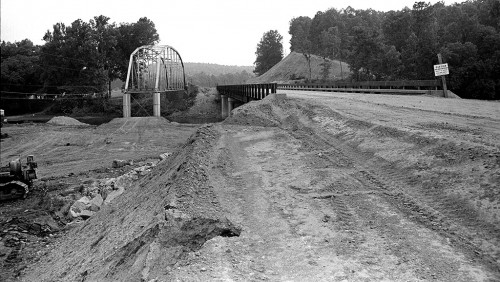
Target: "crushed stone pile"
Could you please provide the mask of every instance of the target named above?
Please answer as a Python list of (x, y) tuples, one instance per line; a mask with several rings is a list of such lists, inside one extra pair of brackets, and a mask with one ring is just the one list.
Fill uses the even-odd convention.
[(73, 118), (64, 116), (58, 116), (53, 118), (46, 123), (51, 124), (57, 125), (74, 126), (86, 126), (89, 124), (83, 123)]

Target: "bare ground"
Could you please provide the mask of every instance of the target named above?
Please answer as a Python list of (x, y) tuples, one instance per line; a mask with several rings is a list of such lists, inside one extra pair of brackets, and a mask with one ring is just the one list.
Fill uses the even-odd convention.
[[(493, 102), (468, 101), (423, 97), (414, 97), (295, 93), (290, 92), (287, 99), (272, 97), (237, 108), (225, 122), (201, 127), (181, 148), (112, 204), (90, 219), (50, 242), (50, 246), (37, 261), (19, 272), (21, 281), (229, 281), (256, 280), (313, 281), (500, 281), (500, 189), (500, 104)], [(72, 171), (64, 163), (73, 159), (55, 155), (63, 160), (54, 170)], [(74, 157), (85, 159), (86, 152), (76, 150)], [(152, 137), (139, 143), (160, 142)], [(53, 151), (42, 157), (50, 159)]]

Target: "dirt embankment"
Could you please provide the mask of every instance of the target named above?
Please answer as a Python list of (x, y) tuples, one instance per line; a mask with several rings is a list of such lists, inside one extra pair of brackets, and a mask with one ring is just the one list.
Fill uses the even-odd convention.
[(424, 103), (436, 102), (430, 111), (423, 106), (415, 107), (401, 100), (401, 108), (375, 97), (370, 101), (340, 95), (318, 100), (312, 98), (285, 98), (272, 95), (260, 102), (252, 102), (236, 109), (224, 123), (202, 127), (175, 153), (110, 205), (60, 239), (40, 262), (26, 269), (22, 277), (23, 281), (119, 281), (128, 280), (161, 281), (184, 280), (188, 281), (229, 280), (359, 281), (374, 280), (409, 281), (494, 281), (500, 279), (500, 212), (499, 208), (500, 156), (498, 117), (445, 111), (447, 105), (423, 96)]
[[(26, 200), (4, 202), (0, 203), (0, 280), (9, 281), (18, 275), (25, 267), (42, 258), (54, 242), (65, 235), (67, 230), (78, 225), (78, 218), (73, 218), (69, 210), (73, 203), (84, 196), (89, 196), (87, 192), (94, 189), (104, 192), (100, 184), (160, 159), (162, 154), (170, 154), (185, 143), (188, 137), (196, 130), (197, 126), (187, 125), (175, 125), (162, 118), (137, 118), (123, 119), (119, 118), (100, 126), (85, 126), (38, 124), (4, 125), (2, 132), (8, 133), (8, 138), (2, 139), (1, 148), (1, 160), (3, 165), (13, 158), (21, 157), (24, 161), (27, 155), (33, 154), (38, 165), (37, 173), (38, 177)], [(127, 161), (125, 166), (113, 167), (113, 162), (118, 159)], [(144, 178), (142, 171), (136, 178)], [(73, 119), (64, 117), (64, 121)]]

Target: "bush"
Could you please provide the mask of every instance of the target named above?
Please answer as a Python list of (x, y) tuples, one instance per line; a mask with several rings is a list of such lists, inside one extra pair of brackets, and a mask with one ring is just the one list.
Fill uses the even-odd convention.
[(109, 99), (105, 98), (93, 98), (87, 97), (79, 99), (71, 98), (67, 98), (57, 99), (50, 109), (49, 108), (48, 113), (53, 114), (63, 114), (69, 116), (101, 115), (121, 115), (121, 106), (115, 105), (112, 104)]

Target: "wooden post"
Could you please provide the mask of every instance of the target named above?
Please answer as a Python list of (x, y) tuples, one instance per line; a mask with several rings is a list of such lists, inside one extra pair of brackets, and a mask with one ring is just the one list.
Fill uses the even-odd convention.
[[(446, 98), (448, 98), (447, 90), (447, 86), (446, 82), (445, 75), (442, 75), (441, 77), (442, 81), (444, 96)], [(442, 57), (440, 53), (438, 55), (438, 60), (439, 64), (443, 64)]]

